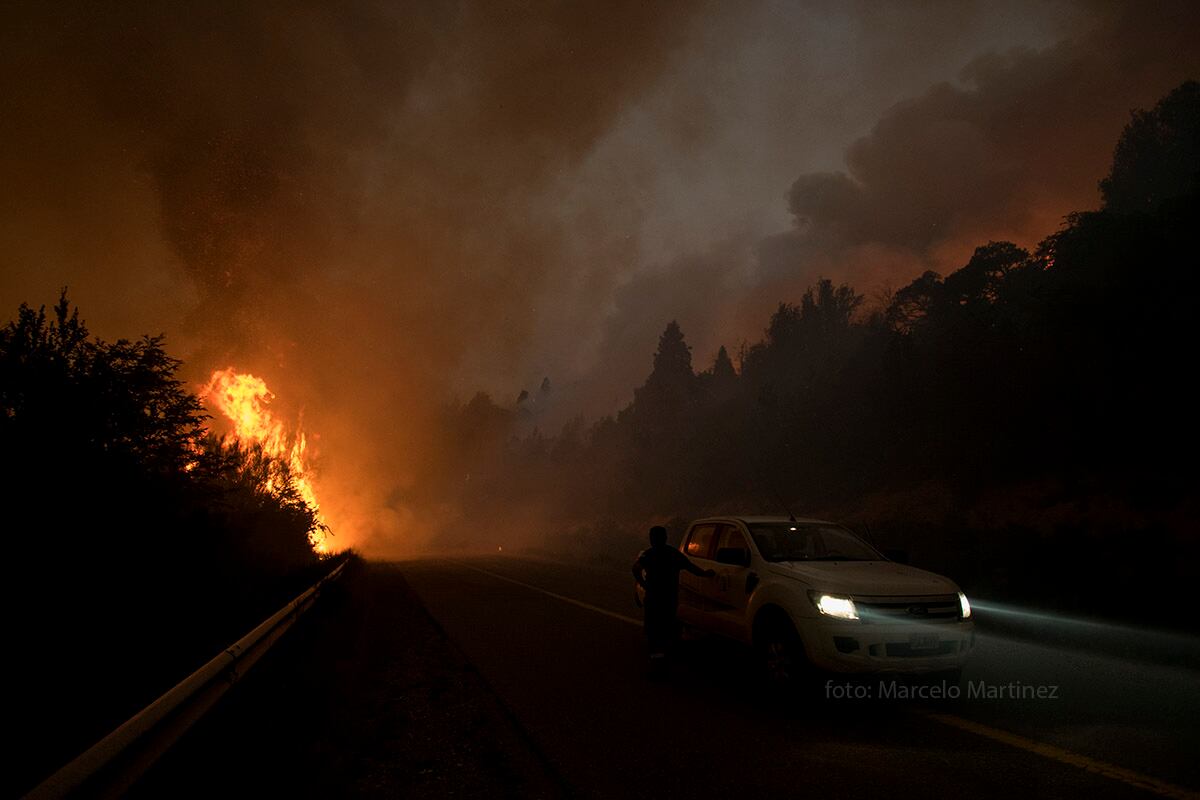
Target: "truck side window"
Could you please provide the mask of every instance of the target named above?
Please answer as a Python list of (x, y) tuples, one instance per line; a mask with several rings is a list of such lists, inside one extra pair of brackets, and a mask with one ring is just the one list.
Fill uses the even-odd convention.
[(745, 538), (741, 532), (737, 527), (730, 525), (723, 526), (717, 550), (726, 549), (733, 549), (743, 551), (748, 562), (749, 556), (749, 548)]
[(686, 554), (692, 558), (712, 559), (712, 547), (715, 538), (716, 526), (711, 524), (697, 526), (691, 530), (686, 546)]

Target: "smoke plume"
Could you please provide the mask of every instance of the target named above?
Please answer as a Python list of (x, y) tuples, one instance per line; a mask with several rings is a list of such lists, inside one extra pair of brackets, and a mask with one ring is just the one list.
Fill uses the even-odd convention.
[(354, 0), (348, 3), (12, 4), (0, 35), (0, 181), (0, 304), (48, 302), (66, 284), (94, 330), (108, 337), (164, 332), (196, 383), (229, 364), (261, 375), (317, 440), (324, 506), (341, 542), (385, 554), (418, 547), (455, 510), (415, 491), (421, 474), (445, 469), (436, 433), (439, 408), (482, 387), (505, 403), (550, 376), (555, 406), (540, 424), (615, 411), (646, 373), (657, 336), (668, 320), (679, 318), (703, 368), (719, 346), (757, 338), (771, 308), (822, 276), (851, 281), (863, 292), (902, 284), (926, 268), (951, 269), (982, 241), (1007, 237), (1027, 245), (1053, 230), (1064, 213), (1096, 205), (1096, 186), (1131, 107), (1146, 106), (1199, 68), (1197, 14), (1188, 5), (939, 3), (908, 7), (832, 3), (725, 5), (685, 3), (389, 3)]

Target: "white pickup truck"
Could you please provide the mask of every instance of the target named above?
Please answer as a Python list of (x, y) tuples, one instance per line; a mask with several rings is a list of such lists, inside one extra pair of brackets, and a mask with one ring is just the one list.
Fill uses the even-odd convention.
[(837, 672), (947, 673), (955, 679), (975, 641), (968, 598), (946, 577), (889, 560), (848, 529), (827, 521), (783, 517), (741, 516), (700, 519), (689, 525), (680, 549), (699, 566), (716, 572), (715, 578), (680, 575), (679, 618), (687, 626), (749, 643), (761, 652), (769, 677), (784, 683), (814, 668)]

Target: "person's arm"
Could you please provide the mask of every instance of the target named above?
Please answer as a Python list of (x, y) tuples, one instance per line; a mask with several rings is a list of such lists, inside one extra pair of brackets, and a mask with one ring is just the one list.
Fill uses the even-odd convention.
[(691, 573), (701, 577), (714, 577), (717, 573), (711, 569), (702, 569), (696, 565), (684, 554), (680, 553), (681, 562), (684, 569)]
[(645, 588), (644, 569), (641, 556), (640, 554), (633, 564), (632, 571), (635, 581), (641, 587)]

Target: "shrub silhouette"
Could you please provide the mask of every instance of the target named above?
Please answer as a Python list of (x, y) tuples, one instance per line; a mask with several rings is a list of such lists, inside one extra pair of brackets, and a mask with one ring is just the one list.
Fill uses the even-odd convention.
[[(20, 758), (24, 779), (46, 773), (102, 735), (222, 649), (313, 580), (321, 567), (307, 542), (314, 515), (297, 496), (286, 465), (254, 448), (225, 447), (205, 430), (203, 408), (175, 375), (181, 363), (166, 353), (161, 336), (108, 342), (92, 337), (64, 293), (51, 312), (22, 305), (14, 320), (0, 329), (0, 496), (5, 520), (10, 636), (28, 655), (12, 669), (11, 681), (22, 688), (8, 710), (10, 724), (38, 747)], [(280, 489), (267, 493), (262, 486), (268, 474)]]

